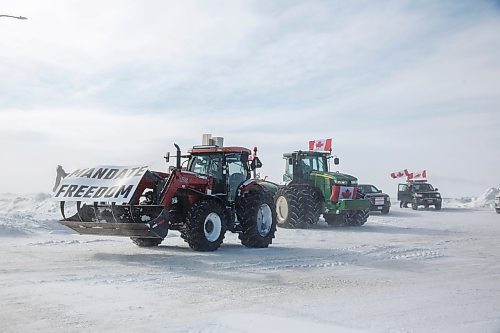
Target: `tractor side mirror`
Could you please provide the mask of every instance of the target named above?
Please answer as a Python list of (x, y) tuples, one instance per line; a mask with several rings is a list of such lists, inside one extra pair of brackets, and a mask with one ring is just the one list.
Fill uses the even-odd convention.
[(438, 188), (435, 188), (436, 193), (438, 190), (439, 192)]
[(167, 152), (165, 156), (164, 157), (164, 158), (167, 164), (169, 162), (170, 158), (170, 152)]
[(261, 168), (262, 166), (262, 164), (260, 160), (256, 155), (251, 162), (250, 166), (250, 170), (252, 170), (252, 171), (258, 168)]
[(337, 165), (339, 164), (339, 159), (340, 158), (336, 157), (334, 159), (334, 164)]

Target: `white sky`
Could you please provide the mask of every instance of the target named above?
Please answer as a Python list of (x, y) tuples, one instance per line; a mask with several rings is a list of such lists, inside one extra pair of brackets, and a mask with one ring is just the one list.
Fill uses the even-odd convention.
[(355, 175), (363, 182), (374, 184), (394, 196), (397, 182), (389, 178), (389, 173), (406, 168), (417, 171), (427, 169), (429, 179), (446, 197), (477, 196), (490, 187), (500, 186), (500, 4), (496, 1), (176, 1), (0, 1), (0, 14), (27, 16), (28, 21), (0, 17), (0, 192), (50, 192), (54, 181), (56, 164), (62, 164), (67, 169), (106, 164), (126, 165), (147, 163), (155, 169), (165, 168), (162, 156), (177, 142), (185, 149), (200, 143), (202, 132), (224, 137), (227, 145), (258, 146), (264, 166), (261, 173), (279, 182), (283, 168), (282, 153), (306, 147), (308, 139), (333, 137), (335, 153), (341, 158), (340, 171)]

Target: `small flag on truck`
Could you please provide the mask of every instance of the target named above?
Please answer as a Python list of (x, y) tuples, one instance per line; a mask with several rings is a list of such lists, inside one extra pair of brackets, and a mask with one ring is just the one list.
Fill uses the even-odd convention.
[(407, 169), (405, 169), (402, 171), (392, 172), (390, 175), (392, 179), (401, 178), (409, 175), (409, 173)]

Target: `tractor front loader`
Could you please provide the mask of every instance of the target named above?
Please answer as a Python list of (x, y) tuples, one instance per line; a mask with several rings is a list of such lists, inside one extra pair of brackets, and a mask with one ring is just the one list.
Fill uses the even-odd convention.
[[(216, 144), (207, 144), (193, 147), (186, 155), (181, 155), (181, 150), (177, 145), (176, 165), (167, 173), (152, 171), (146, 166), (123, 167), (107, 166), (76, 170), (65, 177), (55, 191), (55, 199), (61, 201), (61, 210), (63, 217), (60, 223), (82, 234), (118, 236), (130, 237), (139, 247), (158, 246), (167, 235), (168, 230), (179, 230), (182, 237), (192, 249), (199, 251), (214, 251), (221, 246), (226, 230), (238, 233), (242, 244), (248, 247), (266, 248), (271, 244), (275, 234), (277, 221), (273, 198), (278, 186), (272, 183), (251, 178), (251, 172), (261, 165), (260, 160), (249, 149), (241, 147), (222, 147), (222, 138), (217, 138)], [(181, 158), (187, 159), (187, 168), (182, 168)], [(67, 212), (71, 205), (75, 211), (70, 216)]]

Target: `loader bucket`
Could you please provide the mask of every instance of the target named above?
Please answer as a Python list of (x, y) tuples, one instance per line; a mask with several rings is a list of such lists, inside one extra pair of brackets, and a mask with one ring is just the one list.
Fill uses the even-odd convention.
[[(81, 234), (99, 235), (106, 236), (119, 236), (149, 238), (162, 238), (166, 237), (168, 230), (168, 212), (165, 211), (163, 206), (153, 205), (140, 205), (136, 206), (130, 205), (104, 205), (95, 203), (91, 205), (77, 203), (77, 213), (58, 222), (72, 229)], [(61, 211), (64, 216), (64, 207), (65, 203), (61, 201)]]
[[(165, 175), (149, 171), (146, 166), (101, 166), (92, 168), (79, 169), (68, 175), (62, 180), (55, 191), (54, 198), (59, 201), (63, 218), (60, 223), (72, 229), (81, 234), (151, 238), (162, 238), (166, 237), (168, 230), (169, 213), (163, 205), (143, 204), (147, 202), (151, 202), (156, 193), (161, 190), (165, 180)], [(68, 215), (66, 207), (73, 205), (74, 210)], [(150, 199), (146, 198), (145, 193), (149, 193)]]

